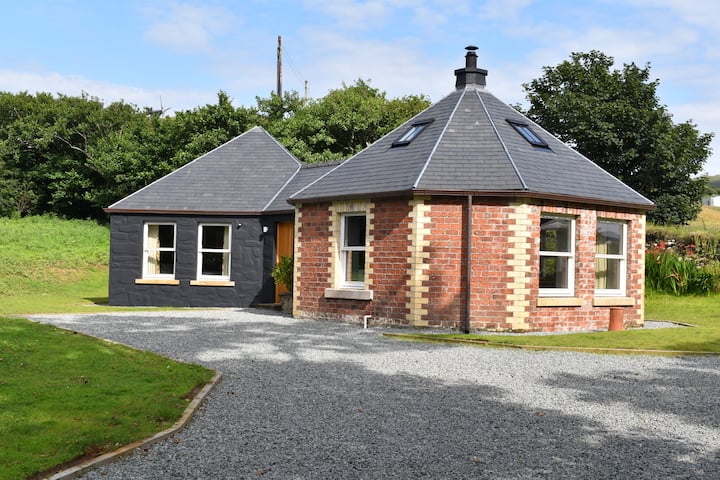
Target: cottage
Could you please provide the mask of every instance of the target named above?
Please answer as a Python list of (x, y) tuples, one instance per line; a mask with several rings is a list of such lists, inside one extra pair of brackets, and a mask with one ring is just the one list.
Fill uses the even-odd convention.
[(290, 197), (296, 209), (294, 314), (298, 317), (417, 326), (512, 331), (566, 331), (607, 328), (610, 307), (622, 307), (626, 325), (643, 325), (645, 212), (654, 204), (494, 96), (486, 87), (487, 71), (477, 67), (476, 47), (468, 47), (465, 67), (455, 71), (455, 91)]
[(111, 226), (109, 301), (110, 305), (246, 307), (255, 304), (275, 301), (277, 292), (270, 276), (271, 269), (281, 255), (292, 255), (294, 209), (286, 201), (287, 197), (327, 171), (329, 166), (305, 167), (260, 126), (250, 130), (107, 208)]

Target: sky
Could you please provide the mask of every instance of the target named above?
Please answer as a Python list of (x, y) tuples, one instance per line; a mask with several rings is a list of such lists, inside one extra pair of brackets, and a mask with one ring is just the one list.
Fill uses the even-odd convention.
[[(477, 45), (478, 66), (488, 70), (487, 88), (505, 103), (527, 105), (522, 84), (542, 76), (544, 66), (556, 66), (573, 53), (599, 50), (615, 58), (617, 68), (632, 61), (639, 66), (650, 65), (652, 79), (659, 79), (658, 96), (677, 123), (692, 121), (702, 133), (720, 132), (720, 4), (717, 0), (587, 0), (579, 1), (549, 0), (301, 0), (281, 1), (259, 0), (27, 0), (21, 1), (1, 0), (3, 25), (0, 34), (0, 92), (44, 92), (76, 96), (84, 93), (108, 103), (121, 100), (137, 106), (168, 109), (168, 113), (216, 103), (219, 90), (226, 91), (235, 106), (256, 106), (256, 96), (267, 98), (276, 87), (278, 35), (283, 37), (283, 89), (305, 93), (306, 81), (309, 96), (315, 98), (362, 78), (391, 98), (423, 94), (435, 103), (454, 89), (454, 70), (464, 66), (465, 46)], [(705, 171), (711, 175), (720, 174), (720, 138), (715, 138)]]

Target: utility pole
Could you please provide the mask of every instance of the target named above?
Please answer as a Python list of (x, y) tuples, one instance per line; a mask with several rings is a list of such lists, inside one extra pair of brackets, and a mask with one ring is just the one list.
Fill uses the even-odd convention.
[(282, 40), (282, 36), (278, 36), (277, 59), (277, 95), (282, 98)]
[(309, 81), (305, 80), (304, 98), (305, 101), (307, 101), (308, 97), (308, 82)]

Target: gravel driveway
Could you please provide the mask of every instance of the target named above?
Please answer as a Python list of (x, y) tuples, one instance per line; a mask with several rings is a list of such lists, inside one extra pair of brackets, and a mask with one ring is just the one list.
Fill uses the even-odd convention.
[(600, 355), (566, 352), (538, 352), (399, 341), (381, 337), (381, 331), (331, 323), (302, 321), (256, 310), (223, 309), (219, 310), (44, 316), (33, 319), (150, 350), (181, 360), (202, 364), (223, 372), (223, 377), (186, 429), (170, 439), (84, 475), (83, 479), (293, 479), (480, 478), (503, 479), (546, 478), (717, 479), (720, 474), (720, 358)]

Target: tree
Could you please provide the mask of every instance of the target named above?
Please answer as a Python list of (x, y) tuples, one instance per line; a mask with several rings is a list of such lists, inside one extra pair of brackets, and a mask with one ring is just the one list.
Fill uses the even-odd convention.
[(671, 114), (659, 102), (656, 92), (658, 80), (650, 81), (650, 65), (641, 68), (633, 63), (625, 64), (621, 70), (612, 70), (614, 58), (594, 50), (588, 53), (572, 53), (571, 58), (554, 67), (543, 67), (544, 76), (523, 85), (530, 107), (525, 113), (533, 120), (628, 185), (654, 202), (657, 208), (647, 216), (652, 221), (663, 224), (684, 224), (695, 218), (701, 209), (701, 200), (708, 179), (700, 174), (710, 152), (711, 134), (701, 134), (690, 121), (674, 125)]
[(330, 91), (325, 97), (317, 100), (309, 101), (303, 106), (295, 106), (293, 113), (279, 121), (268, 123), (268, 130), (301, 160), (308, 162), (314, 162), (344, 159), (356, 153), (369, 145), (411, 117), (429, 106), (429, 101), (423, 96), (408, 96), (398, 99), (388, 100), (385, 93), (371, 87), (368, 82), (358, 79), (354, 84)]

